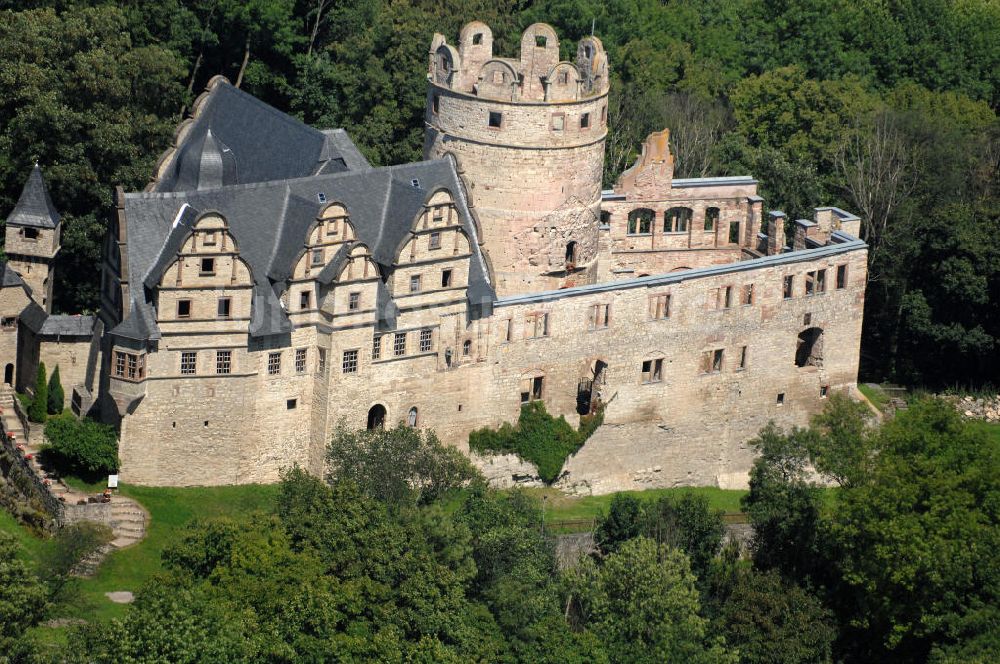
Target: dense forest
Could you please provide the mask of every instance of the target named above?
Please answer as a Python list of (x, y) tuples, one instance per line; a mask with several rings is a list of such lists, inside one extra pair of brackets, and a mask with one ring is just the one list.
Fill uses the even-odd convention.
[(912, 662), (987, 664), (1000, 658), (1000, 487), (1000, 447), (983, 426), (963, 421), (950, 403), (923, 400), (880, 427), (865, 422), (866, 408), (836, 395), (808, 429), (782, 432), (769, 425), (752, 443), (759, 453), (743, 504), (755, 534), (746, 546), (726, 540), (722, 514), (709, 508), (705, 497), (687, 493), (652, 498), (618, 493), (596, 525), (594, 553), (559, 563), (540, 500), (522, 491), (492, 491), (463, 454), (403, 424), (390, 431), (336, 431), (328, 452), (330, 475), (323, 481), (294, 468), (285, 474), (271, 512), (199, 519), (181, 530), (163, 552), (163, 570), (138, 592), (134, 603), (117, 618), (74, 627), (65, 642), (45, 642), (25, 629), (42, 620), (65, 575), (35, 575), (0, 531), (0, 662), (333, 662), (482, 663), (761, 664)]
[(492, 25), (500, 55), (512, 55), (522, 28), (543, 20), (557, 28), (566, 57), (574, 51), (574, 41), (593, 31), (605, 41), (613, 73), (606, 174), (608, 184), (630, 163), (647, 132), (669, 126), (680, 176), (750, 174), (760, 179), (768, 207), (808, 218), (814, 205), (837, 204), (862, 216), (871, 259), (861, 377), (932, 387), (983, 387), (1000, 374), (1000, 140), (1000, 5), (990, 0), (675, 0), (246, 0), (120, 0), (0, 0), (0, 210), (10, 210), (33, 161), (40, 161), (66, 223), (58, 268), (57, 307), (69, 313), (96, 307), (100, 250), (115, 185), (141, 189), (185, 110), (210, 77), (221, 73), (251, 93), (317, 127), (345, 127), (375, 165), (420, 158), (427, 50), (435, 30), (454, 40), (461, 25), (475, 18)]

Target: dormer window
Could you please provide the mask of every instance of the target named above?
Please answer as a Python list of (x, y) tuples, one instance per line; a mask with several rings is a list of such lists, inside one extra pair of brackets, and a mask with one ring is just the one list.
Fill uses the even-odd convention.
[(322, 192), (318, 192), (317, 195), (318, 202), (322, 204), (327, 202), (327, 198), (325, 193)]
[(415, 188), (419, 188), (420, 184), (418, 179), (412, 179), (411, 182), (411, 186)]

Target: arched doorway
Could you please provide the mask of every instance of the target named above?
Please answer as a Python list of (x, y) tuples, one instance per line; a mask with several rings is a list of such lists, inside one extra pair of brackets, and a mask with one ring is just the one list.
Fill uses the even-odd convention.
[(571, 270), (575, 268), (577, 260), (578, 243), (575, 241), (571, 241), (566, 245), (565, 254), (566, 270)]
[(407, 421), (408, 426), (412, 427), (416, 427), (418, 420), (418, 411), (417, 407), (411, 407), (408, 414)]
[(367, 419), (367, 429), (370, 430), (383, 429), (385, 424), (386, 416), (386, 408), (380, 404), (376, 404), (369, 409)]
[(8, 363), (5, 368), (4, 383), (8, 385), (12, 385), (14, 377), (14, 366), (12, 363)]

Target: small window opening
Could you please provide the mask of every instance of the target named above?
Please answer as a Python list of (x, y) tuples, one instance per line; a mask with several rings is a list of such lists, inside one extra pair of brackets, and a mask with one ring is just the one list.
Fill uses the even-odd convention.
[(475, 33), (472, 38), (472, 45), (481, 45), (483, 41), (483, 33)]
[(847, 264), (837, 266), (836, 279), (836, 289), (843, 289), (846, 287), (847, 279)]
[(778, 393), (776, 399), (777, 406), (778, 405), (783, 405), (785, 402), (785, 393)]
[(300, 310), (307, 310), (311, 308), (311, 291), (301, 291), (299, 299), (299, 306)]
[(463, 352), (463, 356), (467, 357), (471, 355), (471, 340), (467, 339), (463, 341), (463, 346), (462, 348)]
[(440, 96), (437, 94), (432, 94), (432, 113), (437, 114), (439, 113), (440, 103)]
[[(441, 249), (441, 232), (434, 232), (429, 235), (429, 249), (432, 250)], [(439, 218), (435, 218), (435, 222), (439, 220)]]
[(811, 312), (808, 312), (803, 315), (803, 325), (807, 326), (811, 325)]
[(724, 308), (732, 308), (732, 298), (733, 286), (726, 286), (724, 289)]
[(281, 352), (273, 352), (268, 354), (267, 375), (279, 375), (281, 371)]
[(297, 408), (297, 399), (292, 398), (294, 399), (287, 399), (286, 402), (286, 409), (288, 410), (292, 410)]
[(582, 113), (580, 121), (580, 125), (581, 129), (588, 129), (590, 126), (590, 113)]
[(232, 303), (231, 298), (225, 297), (223, 298), (219, 298), (217, 308), (217, 314), (218, 318), (231, 318), (231, 305)]
[(664, 214), (663, 232), (686, 232), (688, 231), (693, 212), (691, 208), (683, 207), (677, 207), (668, 209)]
[(753, 305), (754, 301), (754, 284), (745, 284), (743, 288), (742, 300), (742, 304), (745, 306)]
[(31, 227), (22, 229), (22, 233), (24, 238), (33, 240), (39, 238), (39, 230), (35, 228), (29, 228)]
[(412, 407), (408, 412), (407, 421), (408, 426), (413, 427), (417, 427), (418, 415), (418, 410), (416, 407)]
[(650, 297), (650, 317), (655, 320), (669, 318), (670, 294), (654, 295)]
[(565, 254), (565, 260), (568, 265), (575, 265), (577, 258), (577, 249), (578, 245), (576, 241), (571, 241), (566, 245)]
[(317, 198), (318, 202), (322, 204), (327, 202), (327, 198), (325, 193), (321, 192), (317, 192)]
[(190, 318), (191, 314), (191, 300), (179, 300), (177, 303), (177, 318)]
[(558, 74), (557, 80), (559, 85), (568, 85), (568, 72), (563, 71)]
[(794, 275), (788, 275), (783, 278), (783, 299), (790, 299), (793, 297), (794, 289)]
[(718, 207), (708, 207), (705, 212), (704, 229), (706, 231), (713, 231), (715, 228), (719, 219), (720, 211)]
[(502, 113), (495, 111), (490, 111), (488, 118), (488, 127), (498, 129), (502, 127)]
[(411, 186), (415, 188), (419, 188), (420, 184), (418, 179), (411, 179)]
[(828, 396), (829, 390), (829, 386), (825, 385), (820, 387), (820, 398), (827, 398)]
[(547, 44), (547, 40), (546, 36), (542, 35), (535, 35), (535, 43), (536, 47), (541, 48), (545, 48)]
[(795, 365), (799, 367), (813, 366), (818, 367), (823, 367), (823, 329), (814, 327), (805, 330), (798, 335), (795, 359)]
[(324, 253), (323, 249), (319, 248), (320, 249), (314, 249), (311, 254), (311, 265), (316, 266), (323, 265), (324, 261)]
[(739, 244), (739, 231), (740, 225), (738, 221), (730, 222), (729, 229), (729, 235), (728, 239), (729, 243), (734, 244)]
[(738, 368), (741, 370), (745, 369), (747, 365), (747, 352), (748, 346), (742, 346), (740, 350), (740, 356)]
[(647, 360), (642, 362), (641, 368), (642, 382), (645, 383), (649, 383), (660, 382), (662, 379), (662, 357), (654, 360)]
[(202, 275), (215, 275), (215, 258), (201, 258), (201, 267), (200, 271)]
[(451, 287), (452, 283), (452, 269), (446, 269), (442, 271), (441, 282), (441, 288), (447, 288)]
[(522, 404), (542, 399), (544, 376), (533, 377), (521, 381), (520, 400)]
[(351, 311), (357, 311), (360, 307), (360, 300), (361, 294), (358, 292), (353, 292), (349, 294), (348, 309)]
[(358, 369), (358, 350), (353, 349), (343, 351), (342, 366), (342, 373), (346, 374), (351, 373), (357, 373)]
[(415, 293), (420, 292), (421, 288), (421, 275), (411, 275), (409, 283), (409, 293)]

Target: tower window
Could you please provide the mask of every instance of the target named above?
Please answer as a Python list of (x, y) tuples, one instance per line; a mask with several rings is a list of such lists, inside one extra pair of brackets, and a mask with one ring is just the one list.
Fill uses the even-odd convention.
[(447, 288), (451, 287), (452, 281), (452, 269), (446, 269), (442, 271), (441, 286), (443, 288)]
[(358, 292), (354, 292), (349, 294), (348, 308), (351, 311), (357, 311), (360, 307), (360, 300), (361, 294)]
[(342, 363), (342, 373), (357, 373), (358, 369), (358, 350), (355, 349), (351, 350), (345, 350), (343, 354)]
[(22, 234), (25, 239), (33, 240), (39, 238), (39, 232), (37, 228), (22, 228)]
[(483, 33), (474, 33), (472, 40), (472, 45), (481, 45), (483, 41)]
[(490, 111), (488, 117), (488, 127), (496, 129), (500, 129), (502, 125), (502, 113), (498, 111)]
[(582, 113), (580, 120), (580, 129), (588, 129), (590, 126), (590, 113)]
[(546, 36), (542, 35), (535, 35), (535, 43), (536, 47), (541, 48), (545, 48), (547, 44), (547, 40)]
[(432, 109), (432, 113), (437, 114), (439, 113), (440, 100), (440, 96), (437, 94), (432, 94), (432, 103), (431, 107)]

